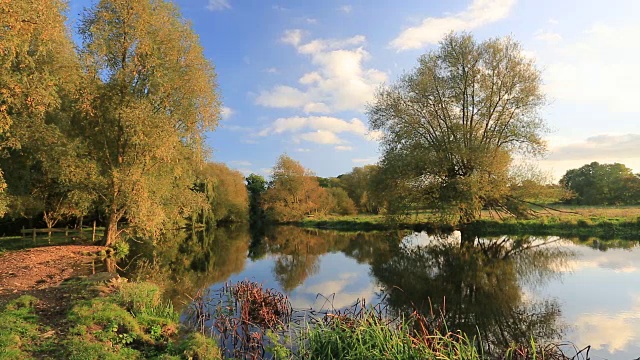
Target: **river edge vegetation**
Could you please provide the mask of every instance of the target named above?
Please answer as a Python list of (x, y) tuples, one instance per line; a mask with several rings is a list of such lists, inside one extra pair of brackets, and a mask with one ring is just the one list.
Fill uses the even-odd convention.
[[(416, 313), (405, 318), (391, 318), (384, 315), (380, 308), (354, 305), (351, 309), (329, 311), (306, 320), (302, 323), (293, 321), (292, 312), (282, 312), (286, 308), (292, 308), (285, 295), (270, 289), (264, 290), (259, 284), (247, 282), (231, 285), (236, 312), (218, 309), (218, 313), (202, 313), (202, 298), (196, 297), (186, 316), (198, 314), (201, 318), (190, 318), (186, 323), (180, 323), (180, 314), (175, 311), (171, 303), (162, 300), (160, 287), (148, 282), (130, 282), (126, 279), (104, 273), (99, 273), (92, 276), (69, 279), (60, 286), (70, 293), (76, 294), (66, 309), (63, 329), (45, 325), (33, 309), (39, 300), (31, 295), (24, 295), (4, 305), (0, 314), (0, 359), (62, 358), (83, 360), (100, 359), (219, 359), (236, 357), (286, 359), (388, 359), (423, 359), (432, 358), (455, 359), (532, 359), (536, 358), (569, 359), (556, 345), (541, 346), (532, 341), (527, 344), (516, 344), (506, 349), (493, 349), (494, 353), (489, 353), (480, 337), (448, 330), (442, 320), (434, 321)], [(235, 331), (225, 335), (221, 321)], [(202, 320), (212, 318), (217, 319), (207, 328)], [(223, 340), (219, 342), (216, 338), (237, 337), (233, 342)], [(236, 311), (246, 306), (254, 309), (250, 311)]]

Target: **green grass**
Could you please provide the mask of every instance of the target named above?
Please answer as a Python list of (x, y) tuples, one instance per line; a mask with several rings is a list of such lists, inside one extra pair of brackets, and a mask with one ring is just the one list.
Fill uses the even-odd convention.
[(63, 285), (78, 294), (66, 315), (65, 321), (68, 326), (68, 331), (55, 331), (53, 337), (43, 340), (42, 334), (47, 329), (42, 326), (39, 318), (35, 314), (33, 306), (38, 300), (32, 297), (24, 296), (6, 305), (0, 314), (0, 359), (62, 358), (83, 360), (100, 359), (220, 359), (220, 353), (215, 342), (199, 334), (193, 334), (180, 326), (178, 313), (174, 311), (172, 305), (161, 300), (161, 291), (156, 285), (144, 282), (134, 283), (115, 281), (96, 283), (90, 280), (75, 280)]
[(514, 235), (525, 235), (576, 237), (594, 237), (607, 240), (617, 239), (626, 240), (640, 240), (640, 219), (595, 217), (588, 218), (568, 217), (543, 217), (529, 220), (515, 220), (511, 219), (503, 221), (492, 219), (480, 219), (471, 224), (466, 228), (481, 236)]
[(411, 321), (403, 321), (398, 324), (393, 324), (379, 318), (375, 312), (367, 311), (363, 317), (357, 319), (349, 318), (343, 319), (337, 318), (327, 324), (323, 324), (310, 328), (303, 338), (304, 343), (301, 347), (302, 358), (315, 359), (396, 359), (400, 360), (419, 359), (481, 359), (482, 355), (478, 350), (474, 339), (450, 333), (445, 335), (435, 332), (425, 337), (417, 336), (413, 330)]
[[(520, 235), (524, 234), (546, 236), (595, 237), (606, 239), (640, 240), (640, 206), (614, 207), (570, 206), (559, 205), (557, 211), (544, 212), (532, 219), (516, 219), (512, 217), (495, 218), (490, 216), (489, 212), (483, 212), (482, 218), (465, 227), (476, 232), (479, 236), (509, 235)], [(306, 228), (313, 228), (343, 231), (365, 231), (376, 230), (405, 229), (419, 231), (433, 231), (437, 230), (450, 231), (457, 228), (449, 224), (441, 225), (435, 222), (433, 215), (426, 210), (413, 215), (391, 219), (381, 215), (372, 215), (364, 214), (349, 216), (328, 216), (324, 218), (308, 218), (294, 224)]]
[(30, 354), (37, 349), (36, 343), (41, 339), (41, 330), (38, 324), (38, 320), (33, 307), (38, 300), (33, 297), (25, 295), (7, 304), (0, 314), (0, 359), (30, 359), (34, 357)]
[[(23, 238), (20, 236), (16, 236), (0, 237), (0, 252), (12, 251), (45, 246), (74, 244), (83, 243), (79, 240), (75, 240), (70, 237), (65, 237), (64, 234), (56, 233), (52, 233), (51, 238), (48, 238), (46, 234), (38, 234), (35, 243), (30, 236)], [(90, 243), (91, 237), (90, 232), (88, 240)], [(95, 235), (97, 239), (101, 238), (97, 235)]]

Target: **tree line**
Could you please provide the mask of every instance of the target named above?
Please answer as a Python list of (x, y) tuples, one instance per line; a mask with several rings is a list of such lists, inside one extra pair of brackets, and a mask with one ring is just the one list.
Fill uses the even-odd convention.
[(0, 51), (0, 215), (17, 218), (41, 219), (48, 226), (89, 215), (99, 218), (105, 225), (105, 244), (113, 244), (123, 231), (133, 235), (156, 235), (164, 230), (186, 225), (207, 226), (220, 222), (241, 221), (249, 216), (287, 222), (329, 213), (349, 215), (358, 212), (400, 214), (415, 209), (433, 209), (444, 221), (465, 224), (479, 217), (483, 209), (525, 217), (531, 215), (531, 203), (568, 201), (584, 204), (625, 204), (637, 200), (638, 176), (620, 164), (606, 165), (592, 164), (566, 173), (559, 186), (550, 186), (539, 172), (516, 165), (514, 159), (536, 158), (546, 150), (543, 138), (547, 126), (539, 114), (545, 103), (540, 72), (511, 37), (489, 39), (478, 43), (469, 33), (447, 35), (436, 48), (419, 57), (417, 67), (389, 85), (382, 86), (367, 110), (370, 128), (381, 133), (381, 161), (376, 165), (366, 166), (335, 178), (319, 178), (285, 154), (278, 159), (269, 181), (255, 174), (245, 178), (222, 164), (208, 163), (209, 155), (204, 139), (206, 132), (216, 129), (221, 107), (213, 65), (205, 57), (197, 36), (174, 4), (163, 0), (101, 0), (82, 14), (77, 31), (81, 41), (75, 45), (65, 24), (65, 3), (61, 0), (23, 0), (0, 5), (2, 47)]
[(0, 166), (3, 175), (0, 182), (0, 213), (12, 217), (40, 218), (50, 227), (62, 220), (90, 215), (99, 217), (105, 225), (105, 244), (113, 244), (124, 229), (118, 224), (125, 223), (129, 234), (154, 235), (165, 229), (181, 226), (189, 219), (202, 223), (238, 219), (245, 215), (229, 202), (249, 200), (237, 191), (237, 182), (243, 190), (243, 176), (219, 164), (207, 164), (208, 150), (204, 142), (205, 132), (214, 130), (220, 116), (220, 104), (214, 67), (204, 55), (198, 37), (173, 3), (162, 0), (101, 0), (83, 13), (78, 26), (79, 44), (74, 44), (65, 23), (65, 1), (22, 0), (3, 3), (0, 7), (2, 47), (0, 53)]

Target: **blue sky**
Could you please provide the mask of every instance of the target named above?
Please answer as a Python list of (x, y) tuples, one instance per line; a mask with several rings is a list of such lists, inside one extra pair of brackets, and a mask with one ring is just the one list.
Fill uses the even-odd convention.
[[(562, 0), (463, 0), (447, 1), (405, 0), (396, 2), (385, 0), (262, 1), (254, 0), (177, 0), (177, 4), (198, 33), (206, 55), (215, 65), (226, 114), (218, 129), (207, 137), (214, 158), (246, 173), (255, 172), (266, 176), (278, 156), (285, 152), (321, 176), (336, 176), (354, 167), (376, 162), (379, 155), (375, 134), (369, 132), (364, 108), (380, 84), (393, 82), (401, 74), (412, 69), (420, 55), (436, 46), (439, 39), (448, 31), (470, 31), (480, 40), (491, 37), (513, 35), (542, 70), (546, 91), (551, 101), (543, 113), (552, 131), (547, 137), (549, 150), (546, 158), (535, 163), (557, 179), (567, 170), (592, 161), (623, 163), (640, 172), (640, 73), (636, 70), (640, 57), (640, 2), (633, 0), (587, 1)], [(72, 26), (83, 7), (91, 5), (90, 0), (70, 0), (69, 18)]]

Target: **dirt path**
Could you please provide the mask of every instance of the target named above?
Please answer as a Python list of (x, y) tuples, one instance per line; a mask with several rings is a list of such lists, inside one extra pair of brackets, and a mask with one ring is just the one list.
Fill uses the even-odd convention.
[(59, 286), (63, 281), (71, 277), (92, 274), (99, 261), (95, 261), (95, 253), (106, 248), (100, 246), (80, 245), (66, 245), (35, 248), (8, 252), (0, 255), (0, 308), (7, 302), (22, 295), (31, 295), (41, 300), (36, 306), (36, 311), (43, 323), (59, 331), (65, 313), (72, 302), (72, 298), (79, 294), (71, 294), (69, 288)]

